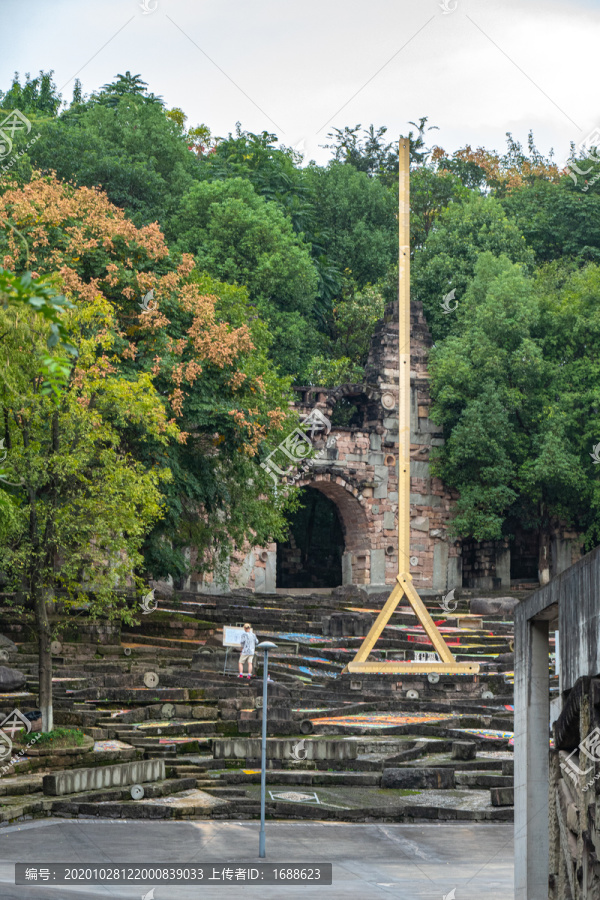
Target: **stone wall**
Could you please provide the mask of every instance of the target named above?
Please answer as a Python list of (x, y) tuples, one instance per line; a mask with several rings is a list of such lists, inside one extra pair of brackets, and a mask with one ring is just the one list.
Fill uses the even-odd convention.
[(599, 757), (600, 719), (600, 680), (586, 677), (580, 679), (570, 693), (559, 718), (554, 726), (555, 747), (550, 754), (549, 779), (549, 900), (597, 900), (600, 896), (600, 761)]
[[(297, 387), (297, 409), (303, 417), (316, 408), (330, 419), (344, 402), (356, 407), (352, 425), (333, 426), (330, 435), (316, 434), (314, 441), (317, 458), (307, 461), (294, 476), (294, 483), (320, 490), (336, 505), (343, 527), (345, 548), (342, 563), (342, 582), (348, 584), (381, 586), (393, 583), (398, 571), (397, 540), (398, 488), (398, 304), (390, 304), (375, 331), (363, 383), (342, 385), (337, 388)], [(455, 495), (430, 473), (431, 450), (442, 443), (441, 430), (429, 420), (430, 399), (427, 360), (431, 340), (420, 303), (412, 303), (411, 308), (411, 572), (417, 589), (441, 590), (462, 584), (461, 543), (448, 540), (447, 528)], [(257, 555), (274, 553), (275, 547), (250, 552), (233, 567), (230, 582), (232, 586), (256, 588)], [(268, 591), (275, 588), (275, 564), (273, 560), (269, 579), (258, 578)]]

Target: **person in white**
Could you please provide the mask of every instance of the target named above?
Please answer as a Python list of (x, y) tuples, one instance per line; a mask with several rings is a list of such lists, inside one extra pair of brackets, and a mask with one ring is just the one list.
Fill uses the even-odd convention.
[(258, 639), (253, 632), (250, 624), (247, 623), (243, 625), (244, 631), (241, 641), (241, 652), (239, 660), (239, 678), (244, 678), (244, 663), (247, 662), (248, 668), (247, 678), (251, 680), (252, 672), (253, 660)]

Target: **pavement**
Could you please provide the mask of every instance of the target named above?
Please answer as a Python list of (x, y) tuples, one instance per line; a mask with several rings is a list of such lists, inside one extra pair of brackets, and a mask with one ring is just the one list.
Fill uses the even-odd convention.
[(513, 824), (472, 822), (405, 824), (356, 824), (321, 822), (266, 822), (266, 862), (280, 865), (333, 863), (333, 885), (262, 885), (227, 882), (217, 886), (168, 884), (53, 886), (37, 883), (14, 885), (14, 862), (31, 864), (68, 863), (77, 866), (93, 863), (100, 865), (125, 863), (146, 865), (196, 863), (258, 864), (259, 822), (95, 820), (44, 819), (0, 829), (0, 897), (4, 900), (131, 900), (145, 897), (149, 900), (239, 900), (244, 897), (265, 900), (349, 900), (513, 900)]

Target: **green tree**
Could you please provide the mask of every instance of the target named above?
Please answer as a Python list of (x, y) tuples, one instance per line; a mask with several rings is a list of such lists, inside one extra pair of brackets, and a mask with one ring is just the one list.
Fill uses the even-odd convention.
[(305, 172), (312, 193), (314, 208), (314, 231), (318, 234), (322, 251), (330, 264), (334, 265), (340, 273), (349, 268), (360, 289), (369, 283), (376, 283), (398, 259), (397, 214), (397, 196), (380, 182), (369, 178), (364, 172), (359, 172), (352, 166), (334, 162), (326, 168), (311, 166)]
[(176, 246), (180, 251), (194, 253), (198, 268), (223, 281), (245, 285), (251, 302), (269, 325), (274, 337), (272, 351), (275, 360), (285, 374), (295, 374), (305, 363), (319, 340), (313, 316), (317, 287), (317, 275), (310, 256), (310, 251), (276, 204), (265, 200), (257, 194), (250, 183), (240, 178), (232, 178), (225, 181), (201, 182), (193, 185), (182, 200), (176, 216), (170, 222), (168, 232), (177, 237)]
[(376, 286), (368, 285), (362, 290), (358, 290), (348, 271), (345, 276), (341, 298), (336, 303), (333, 310), (332, 336), (324, 354), (320, 354), (312, 360), (308, 373), (307, 383), (328, 387), (332, 387), (347, 382), (361, 382), (364, 378), (364, 366), (367, 360), (373, 332), (376, 324), (383, 316), (385, 304), (382, 294)]
[[(127, 452), (148, 471), (171, 471), (173, 481), (163, 486), (164, 524), (158, 523), (144, 541), (145, 572), (154, 576), (188, 574), (192, 562), (199, 571), (213, 566), (215, 554), (267, 540), (283, 529), (285, 498), (274, 491), (268, 476), (258, 467), (259, 454), (278, 443), (291, 419), (288, 410), (289, 380), (280, 378), (266, 357), (270, 337), (266, 327), (249, 304), (246, 291), (198, 273), (191, 257), (171, 254), (157, 225), (138, 229), (99, 191), (62, 184), (54, 178), (37, 176), (23, 188), (13, 187), (0, 196), (0, 219), (16, 220), (32, 249), (29, 263), (39, 275), (60, 272), (60, 284), (78, 310), (81, 305), (87, 329), (105, 336), (106, 346), (100, 341), (97, 358), (88, 362), (101, 377), (118, 376), (135, 384), (141, 377), (153, 385), (177, 429), (167, 444), (149, 439), (115, 404), (114, 421)], [(195, 559), (186, 558), (185, 548), (192, 548)], [(15, 260), (22, 260), (15, 245)]]
[(0, 398), (2, 442), (8, 456), (0, 487), (4, 509), (10, 504), (10, 517), (3, 527), (0, 565), (24, 610), (34, 616), (39, 642), (40, 704), (45, 732), (53, 730), (51, 630), (47, 606), (57, 592), (75, 602), (88, 601), (90, 615), (133, 621), (132, 613), (115, 588), (139, 585), (134, 572), (142, 564), (141, 547), (145, 535), (161, 512), (160, 478), (168, 478), (168, 471), (145, 471), (124, 446), (117, 422), (126, 419), (146, 437), (165, 444), (177, 429), (167, 424), (163, 403), (149, 378), (142, 376), (133, 381), (99, 371), (95, 366), (98, 350), (106, 350), (112, 339), (101, 329), (90, 335), (90, 314), (102, 314), (101, 303), (86, 309), (73, 307), (66, 314), (80, 352), (75, 376), (71, 372), (69, 388), (49, 396), (45, 394), (37, 360), (44, 353), (51, 331), (41, 314), (13, 303), (0, 309)]
[(566, 359), (549, 332), (544, 304), (553, 303), (522, 267), (488, 252), (479, 255), (473, 277), (455, 314), (458, 320), (456, 330), (433, 348), (430, 359), (434, 419), (444, 426), (446, 441), (435, 462), (435, 473), (460, 493), (452, 528), (457, 536), (471, 536), (478, 540), (497, 539), (510, 535), (511, 522), (538, 533), (540, 582), (549, 579), (549, 539), (558, 522), (582, 524), (593, 508), (592, 519), (598, 521), (599, 506), (594, 498), (596, 487), (576, 429), (577, 407), (570, 408), (575, 396), (564, 397), (565, 381), (575, 393), (571, 375), (564, 371)]
[(590, 261), (600, 261), (600, 184), (592, 185), (588, 193), (582, 190), (583, 182), (577, 187), (566, 176), (559, 184), (541, 180), (513, 191), (503, 199), (502, 204), (507, 213), (517, 224), (527, 243), (533, 249), (537, 263), (547, 263), (558, 259), (571, 260), (578, 266)]
[(500, 203), (492, 198), (474, 195), (463, 203), (452, 203), (439, 215), (422, 248), (416, 251), (411, 271), (412, 298), (422, 301), (427, 321), (435, 341), (458, 329), (461, 321), (454, 312), (446, 313), (442, 304), (446, 295), (454, 291), (454, 297), (447, 302), (446, 308), (453, 309), (456, 303), (460, 307), (475, 270), (480, 253), (490, 252), (495, 256), (505, 255), (511, 261), (533, 267), (533, 254), (514, 221), (507, 216)]
[(25, 83), (21, 86), (18, 72), (15, 72), (11, 88), (5, 92), (0, 91), (0, 108), (6, 110), (18, 109), (25, 115), (33, 113), (56, 116), (62, 102), (62, 97), (53, 81), (54, 69), (47, 72), (40, 70), (39, 77), (32, 79), (29, 73), (25, 74)]
[(36, 123), (36, 127), (41, 136), (27, 151), (27, 164), (20, 169), (22, 182), (29, 180), (33, 169), (56, 172), (59, 178), (82, 186), (101, 187), (113, 203), (126, 211), (136, 224), (145, 225), (156, 220), (164, 225), (167, 216), (176, 209), (183, 193), (199, 174), (197, 156), (189, 149), (187, 137), (179, 124), (167, 115), (161, 103), (151, 95), (147, 97), (138, 90), (126, 91), (118, 82), (114, 90), (101, 92), (85, 102), (75, 102), (55, 120)]

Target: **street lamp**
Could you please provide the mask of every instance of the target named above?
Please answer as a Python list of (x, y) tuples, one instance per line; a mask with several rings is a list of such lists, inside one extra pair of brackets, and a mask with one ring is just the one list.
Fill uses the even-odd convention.
[(268, 654), (269, 650), (277, 649), (277, 645), (270, 641), (264, 641), (257, 644), (256, 649), (264, 651), (263, 675), (262, 729), (261, 764), (261, 819), (259, 839), (259, 858), (265, 858), (265, 806), (266, 784), (266, 755), (267, 733), (267, 696), (268, 674)]

